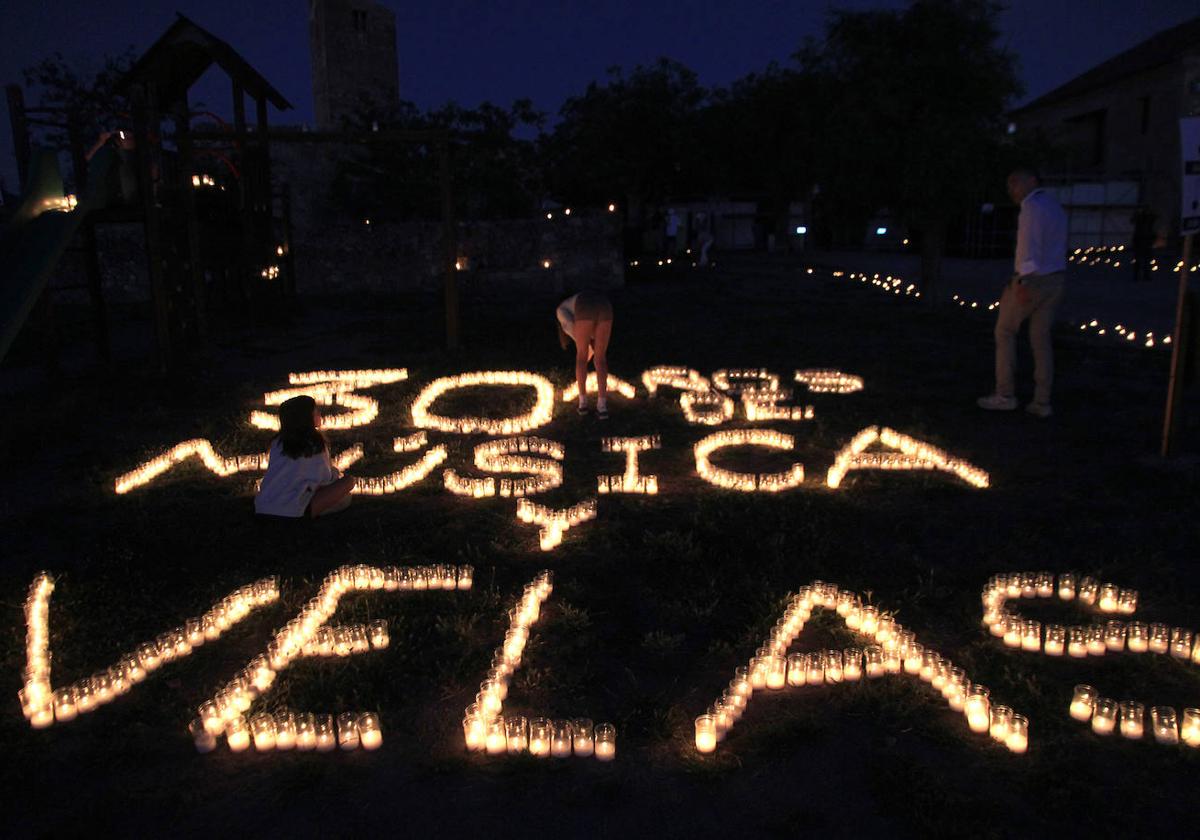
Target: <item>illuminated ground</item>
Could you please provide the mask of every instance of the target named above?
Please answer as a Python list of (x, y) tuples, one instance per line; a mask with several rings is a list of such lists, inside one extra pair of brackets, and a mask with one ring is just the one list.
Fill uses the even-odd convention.
[[(743, 264), (696, 276), (661, 276), (635, 283), (617, 297), (612, 371), (632, 381), (652, 364), (685, 364), (707, 374), (722, 366), (837, 367), (866, 378), (863, 394), (812, 397), (816, 420), (772, 425), (797, 436), (797, 451), (762, 458), (763, 469), (783, 469), (794, 454), (810, 471), (805, 488), (766, 498), (723, 493), (696, 478), (690, 444), (705, 433), (684, 424), (673, 398), (617, 400), (606, 426), (565, 411), (536, 433), (566, 444), (566, 484), (539, 500), (561, 507), (594, 493), (596, 474), (620, 472), (620, 456), (600, 452), (601, 435), (661, 433), (663, 449), (642, 454), (643, 469), (660, 477), (660, 496), (601, 499), (599, 519), (572, 530), (553, 554), (538, 552), (535, 529), (515, 522), (513, 501), (452, 498), (433, 478), (392, 498), (358, 499), (348, 512), (318, 524), (264, 525), (251, 518), (246, 475), (218, 479), (191, 463), (122, 498), (112, 494), (113, 477), (183, 438), (209, 437), (222, 453), (262, 451), (271, 433), (248, 427), (245, 415), (293, 369), (408, 366), (410, 381), (374, 389), (383, 410), (375, 426), (334, 435), (334, 448), (365, 441), (362, 475), (399, 468), (389, 441), (408, 432), (406, 408), (423, 381), (485, 367), (538, 370), (565, 384), (568, 364), (554, 341), (551, 300), (469, 300), (463, 327), (471, 345), (456, 358), (436, 352), (440, 315), (424, 301), (310, 302), (298, 335), (267, 331), (250, 350), (217, 349), (209, 363), (165, 390), (138, 373), (10, 391), (23, 372), (11, 370), (3, 422), (4, 667), (7, 704), (0, 720), (10, 833), (322, 833), (388, 829), (413, 836), (489, 831), (505, 834), (793, 834), (806, 830), (922, 835), (1175, 834), (1192, 816), (1198, 757), (1186, 749), (1100, 739), (1066, 717), (1072, 684), (1088, 681), (1113, 698), (1200, 707), (1197, 667), (1148, 657), (1072, 662), (1007, 651), (979, 628), (979, 589), (995, 571), (1078, 569), (1141, 591), (1140, 619), (1200, 627), (1195, 548), (1200, 543), (1195, 466), (1164, 470), (1153, 461), (1169, 356), (1089, 343), (1068, 333), (1059, 345), (1060, 383), (1054, 421), (980, 414), (972, 403), (990, 384), (990, 329), (985, 318), (924, 312), (918, 304), (767, 264)], [(1022, 758), (976, 736), (924, 686), (892, 678), (852, 687), (790, 689), (755, 701), (715, 757), (700, 759), (691, 747), (691, 723), (767, 635), (789, 591), (818, 577), (864, 592), (1031, 719), (1031, 750)], [(185, 730), (195, 707), (265, 645), (268, 633), (291, 619), (329, 569), (348, 564), (471, 563), (477, 572), (470, 594), (376, 594), (347, 598), (338, 622), (390, 619), (388, 651), (289, 668), (263, 704), (315, 711), (378, 710), (385, 744), (377, 753), (196, 755)], [(108, 665), (118, 653), (205, 609), (223, 593), (266, 574), (282, 575), (282, 603), (253, 614), (221, 641), (159, 671), (128, 696), (76, 721), (33, 732), (18, 713), (24, 634), (21, 600), (34, 572), (46, 567), (59, 577), (50, 612), (56, 685)], [(616, 763), (474, 757), (463, 752), (460, 725), (522, 585), (549, 566), (557, 581), (505, 707), (612, 721), (619, 731)], [(861, 428), (878, 422), (926, 439), (991, 471), (993, 488), (979, 492), (945, 475), (852, 474), (835, 494), (819, 484), (835, 450)], [(825, 617), (811, 622), (793, 649), (842, 647), (851, 640)], [(468, 463), (474, 439), (450, 438), (450, 465)], [(1074, 612), (1047, 607), (1030, 613), (1072, 624)]]

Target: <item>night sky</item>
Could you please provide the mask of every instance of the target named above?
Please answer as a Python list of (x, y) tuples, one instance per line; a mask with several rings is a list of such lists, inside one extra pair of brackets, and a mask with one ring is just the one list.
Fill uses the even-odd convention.
[[(806, 36), (820, 36), (829, 6), (855, 9), (905, 6), (898, 0), (841, 0), (837, 3), (728, 0), (696, 0), (686, 4), (648, 0), (604, 0), (589, 2), (496, 2), (452, 0), (384, 0), (397, 14), (401, 96), (427, 108), (452, 100), (470, 106), (487, 99), (503, 105), (525, 95), (553, 116), (564, 99), (616, 64), (628, 68), (666, 55), (694, 69), (704, 85), (723, 85), (774, 60), (784, 62)], [(133, 46), (141, 53), (181, 12), (228, 42), (262, 72), (295, 106), (295, 111), (277, 118), (277, 123), (313, 122), (306, 0), (176, 0), (166, 3), (137, 0), (4, 0), (0, 28), (6, 35), (0, 55), (0, 81), (21, 82), (21, 69), (58, 50), (84, 68), (97, 66), (100, 57)], [(1196, 0), (1011, 0), (1001, 22), (1008, 43), (1018, 56), (1028, 98), (1037, 96), (1116, 53), (1197, 14)], [(15, 171), (6, 109), (0, 109), (0, 175), (15, 189)], [(220, 114), (229, 114), (228, 86), (202, 83), (195, 96)]]

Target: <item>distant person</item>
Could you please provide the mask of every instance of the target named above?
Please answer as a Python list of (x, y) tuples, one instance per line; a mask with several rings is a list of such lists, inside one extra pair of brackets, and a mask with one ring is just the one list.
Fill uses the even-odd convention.
[(698, 253), (697, 263), (699, 267), (707, 267), (709, 263), (708, 253), (714, 241), (710, 220), (707, 214), (701, 212), (697, 217), (697, 225), (698, 231), (696, 239), (696, 246)]
[(311, 517), (315, 518), (344, 510), (350, 503), (356, 479), (341, 475), (331, 462), (327, 441), (319, 430), (322, 416), (311, 396), (297, 396), (283, 402), (279, 410), (280, 432), (271, 443), (268, 468), (255, 501), (256, 514), (293, 518)]
[(1157, 215), (1144, 204), (1139, 206), (1131, 218), (1133, 228), (1131, 245), (1134, 259), (1133, 274), (1133, 280), (1137, 282), (1150, 280), (1151, 266), (1153, 258), (1153, 248), (1156, 238), (1155, 224), (1157, 219)]
[(613, 307), (607, 295), (598, 291), (582, 291), (564, 300), (558, 307), (556, 313), (560, 344), (564, 350), (569, 349), (571, 340), (576, 346), (575, 378), (579, 390), (578, 413), (582, 416), (589, 413), (586, 385), (589, 359), (594, 361), (598, 392), (596, 407), (597, 416), (602, 420), (608, 419), (607, 396), (608, 363), (606, 354), (611, 335), (613, 319)]
[(1039, 418), (1052, 416), (1053, 352), (1051, 334), (1055, 311), (1063, 295), (1067, 245), (1067, 217), (1059, 202), (1040, 186), (1040, 179), (1035, 169), (1022, 167), (1014, 170), (1007, 178), (1008, 195), (1020, 208), (1013, 276), (1002, 293), (995, 331), (995, 392), (976, 401), (985, 410), (1014, 410), (1018, 405), (1015, 393), (1016, 335), (1025, 320), (1029, 319), (1029, 331), (1034, 359), (1035, 399), (1025, 407), (1028, 413)]
[(664, 246), (666, 250), (666, 255), (668, 258), (672, 257), (677, 253), (678, 243), (678, 236), (680, 224), (680, 219), (674, 208), (669, 208), (666, 215), (664, 232), (665, 234)]

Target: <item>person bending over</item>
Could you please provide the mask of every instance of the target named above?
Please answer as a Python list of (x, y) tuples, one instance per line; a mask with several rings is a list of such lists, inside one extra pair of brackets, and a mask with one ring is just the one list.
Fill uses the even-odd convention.
[(566, 299), (559, 305), (556, 313), (560, 343), (564, 350), (570, 348), (570, 340), (574, 342), (576, 350), (575, 376), (579, 390), (578, 413), (585, 416), (589, 411), (586, 386), (589, 359), (593, 360), (597, 379), (598, 395), (596, 405), (597, 414), (600, 419), (608, 419), (607, 398), (607, 378), (608, 374), (607, 351), (612, 329), (613, 311), (611, 302), (604, 293), (596, 291), (583, 291)]
[(297, 396), (283, 402), (280, 407), (280, 432), (271, 442), (268, 467), (255, 500), (256, 514), (293, 518), (310, 517), (315, 518), (343, 510), (351, 503), (350, 495), (357, 481), (352, 477), (341, 475), (331, 462), (328, 444), (320, 430), (321, 415), (312, 396)]

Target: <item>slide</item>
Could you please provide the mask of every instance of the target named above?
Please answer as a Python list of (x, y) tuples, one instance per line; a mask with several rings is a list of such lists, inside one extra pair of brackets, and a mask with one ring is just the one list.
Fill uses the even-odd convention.
[(116, 152), (106, 148), (94, 155), (89, 165), (88, 188), (73, 210), (49, 209), (64, 197), (63, 184), (55, 153), (46, 149), (37, 150), (31, 160), (29, 188), (22, 202), (8, 224), (0, 229), (0, 361), (5, 356), (50, 279), (55, 267), (89, 212), (102, 207), (106, 200), (108, 175), (116, 160)]

